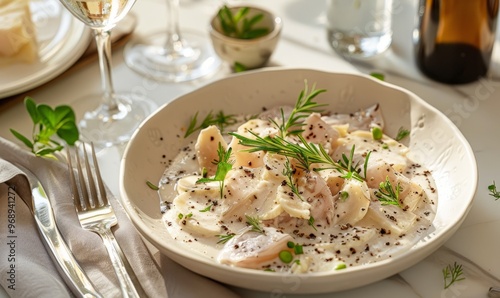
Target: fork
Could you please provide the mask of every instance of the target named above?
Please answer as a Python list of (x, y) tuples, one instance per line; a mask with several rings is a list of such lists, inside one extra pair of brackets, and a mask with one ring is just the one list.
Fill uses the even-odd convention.
[[(83, 158), (79, 156), (78, 148), (75, 149), (76, 175), (73, 169), (71, 150), (67, 149), (67, 161), (70, 174), (70, 179), (75, 207), (77, 212), (78, 218), (83, 229), (97, 233), (101, 237), (109, 255), (114, 269), (119, 281), (121, 290), (123, 297), (147, 297), (130, 265), (123, 253), (110, 228), (117, 224), (117, 219), (113, 209), (107, 198), (105, 188), (101, 177), (93, 144), (90, 143), (93, 168), (90, 163), (85, 144), (82, 145), (83, 149)], [(82, 170), (82, 162), (85, 171)]]

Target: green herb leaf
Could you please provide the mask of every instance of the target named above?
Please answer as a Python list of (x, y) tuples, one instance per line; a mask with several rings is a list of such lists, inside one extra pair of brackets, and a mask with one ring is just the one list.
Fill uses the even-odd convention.
[(246, 215), (246, 223), (251, 227), (251, 231), (259, 233), (265, 234), (265, 233), (264, 229), (260, 226), (260, 220), (257, 218)]
[(218, 143), (218, 160), (212, 162), (217, 165), (216, 173), (215, 173), (214, 177), (210, 178), (201, 178), (196, 181), (196, 183), (219, 182), (220, 192), (220, 196), (222, 199), (224, 186), (224, 181), (227, 174), (232, 168), (232, 162), (229, 161), (231, 154), (232, 150), (231, 146), (226, 152), (221, 143)]
[(158, 191), (159, 189), (159, 187), (158, 186), (154, 184), (149, 181), (146, 181), (147, 186), (153, 190)]
[(237, 73), (246, 71), (248, 68), (243, 64), (239, 62), (235, 62), (233, 67), (235, 72)]
[(285, 137), (291, 135), (298, 135), (303, 132), (301, 126), (303, 122), (304, 118), (308, 117), (313, 112), (320, 113), (324, 110), (320, 109), (327, 104), (319, 104), (312, 100), (317, 96), (322, 93), (327, 91), (324, 89), (316, 89), (314, 84), (311, 91), (308, 90), (307, 80), (305, 82), (305, 88), (301, 91), (293, 109), (288, 119), (285, 119), (284, 112), (285, 111), (281, 110), (282, 124), (279, 124), (273, 121), (280, 131), (281, 137)]
[(229, 241), (231, 239), (237, 234), (234, 233), (228, 233), (230, 234), (221, 235), (217, 235), (220, 239), (217, 243), (217, 244), (221, 243), (225, 243)]
[(205, 208), (200, 210), (198, 211), (200, 212), (206, 212), (210, 211), (214, 204), (213, 203), (209, 205)]
[(286, 185), (291, 189), (293, 194), (297, 195), (297, 196), (300, 200), (304, 200), (303, 199), (300, 193), (296, 184), (293, 179), (293, 174), (294, 176), (295, 171), (291, 166), (290, 162), (288, 157), (286, 157), (286, 160), (284, 165), (283, 174), (286, 178)]
[(317, 230), (317, 229), (315, 225), (314, 226), (315, 220), (313, 216), (309, 216), (311, 217), (308, 220), (308, 225), (312, 227), (316, 232)]
[(375, 195), (383, 205), (396, 205), (400, 207), (401, 207), (401, 204), (399, 200), (399, 194), (402, 190), (400, 184), (398, 183), (394, 188), (391, 183), (388, 176), (386, 176), (386, 180), (385, 181), (380, 183), (379, 186), (379, 190), (375, 192)]
[(410, 133), (410, 131), (406, 129), (405, 129), (402, 127), (400, 127), (398, 131), (397, 135), (395, 139), (396, 141), (400, 141), (407, 137)]
[(462, 277), (463, 273), (463, 270), (462, 265), (458, 265), (455, 261), (453, 265), (454, 266), (448, 265), (442, 270), (444, 281), (444, 289), (446, 289), (456, 282), (460, 281), (465, 279), (465, 277)]
[(50, 156), (54, 153), (63, 149), (65, 147), (52, 138), (56, 135), (70, 145), (74, 145), (79, 138), (79, 133), (74, 112), (69, 106), (64, 105), (58, 106), (54, 109), (47, 105), (43, 104), (37, 105), (32, 98), (26, 97), (24, 101), (25, 107), (33, 123), (32, 136), (32, 140), (13, 129), (10, 129), (11, 133), (18, 139), (24, 143), (37, 156)]
[(227, 115), (222, 111), (220, 111), (215, 115), (210, 111), (200, 124), (197, 124), (198, 112), (191, 118), (190, 123), (185, 133), (184, 138), (186, 138), (193, 133), (197, 131), (208, 127), (214, 125), (218, 127), (221, 132), (223, 132), (225, 127), (229, 125), (235, 124), (237, 120), (234, 115)]
[(380, 80), (384, 81), (385, 79), (385, 75), (381, 73), (371, 72), (373, 73), (370, 73), (371, 76)]
[(264, 16), (263, 14), (257, 14), (250, 18), (245, 17), (250, 13), (250, 7), (243, 7), (239, 9), (233, 14), (230, 8), (225, 5), (223, 5), (219, 10), (217, 15), (223, 32), (226, 36), (232, 37), (240, 39), (253, 39), (261, 37), (266, 35), (269, 33), (270, 29), (266, 27), (261, 27), (255, 28), (255, 26), (263, 20)]
[(496, 185), (494, 180), (492, 184), (488, 186), (489, 194), (491, 196), (495, 198), (495, 200), (496, 200), (500, 199), (500, 192), (497, 190)]

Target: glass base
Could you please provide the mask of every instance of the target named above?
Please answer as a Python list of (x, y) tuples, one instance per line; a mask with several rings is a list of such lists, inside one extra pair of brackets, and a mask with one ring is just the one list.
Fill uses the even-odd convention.
[(143, 39), (133, 40), (126, 45), (124, 52), (125, 62), (132, 69), (142, 75), (156, 80), (168, 82), (179, 82), (193, 80), (215, 73), (221, 65), (221, 61), (215, 53), (209, 40), (205, 36), (189, 32), (182, 32), (183, 43), (181, 48), (169, 52), (164, 46), (167, 36), (167, 32), (159, 32)]
[[(79, 125), (80, 139), (87, 142), (93, 142), (96, 149), (100, 149), (120, 144), (126, 143), (142, 122), (147, 117), (158, 107), (152, 100), (132, 94), (119, 93), (114, 95), (119, 105), (114, 109), (110, 109), (103, 105), (99, 105), (102, 101), (101, 95), (91, 95), (78, 100), (77, 104), (84, 105), (87, 107), (75, 107), (75, 111), (88, 111), (81, 115)], [(91, 104), (95, 109), (90, 108)]]
[(374, 57), (382, 53), (388, 49), (392, 41), (392, 34), (388, 33), (377, 35), (368, 35), (370, 36), (349, 34), (339, 31), (328, 30), (328, 39), (330, 44), (335, 51), (346, 58), (363, 59)]

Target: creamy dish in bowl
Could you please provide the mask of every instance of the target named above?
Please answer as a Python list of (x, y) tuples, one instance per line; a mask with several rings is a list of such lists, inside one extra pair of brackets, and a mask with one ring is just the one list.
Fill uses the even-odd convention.
[[(476, 167), (472, 151), (463, 137), (448, 119), (411, 93), (366, 76), (330, 73), (299, 69), (269, 69), (235, 76), (210, 84), (169, 103), (143, 123), (127, 147), (122, 163), (121, 188), (125, 208), (142, 235), (162, 252), (193, 271), (232, 285), (252, 288), (258, 283), (262, 290), (290, 293), (315, 293), (348, 289), (377, 281), (407, 268), (431, 253), (452, 235), (467, 214), (475, 191)], [(229, 117), (231, 121), (223, 126), (205, 125), (195, 130), (208, 115)], [(150, 183), (161, 186), (158, 192), (150, 187)], [(401, 131), (410, 132), (405, 138), (399, 137)], [(313, 84), (326, 92), (314, 92)]]

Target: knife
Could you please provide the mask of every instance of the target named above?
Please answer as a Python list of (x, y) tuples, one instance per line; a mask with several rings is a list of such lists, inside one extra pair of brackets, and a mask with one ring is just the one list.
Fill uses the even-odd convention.
[(32, 211), (40, 234), (43, 240), (44, 245), (53, 260), (57, 265), (56, 267), (68, 286), (75, 295), (79, 297), (91, 297), (102, 298), (102, 296), (95, 288), (86, 274), (77, 262), (60, 233), (57, 227), (50, 201), (41, 183), (32, 172), (18, 164), (14, 164), (25, 173), (31, 185), (32, 203)]

